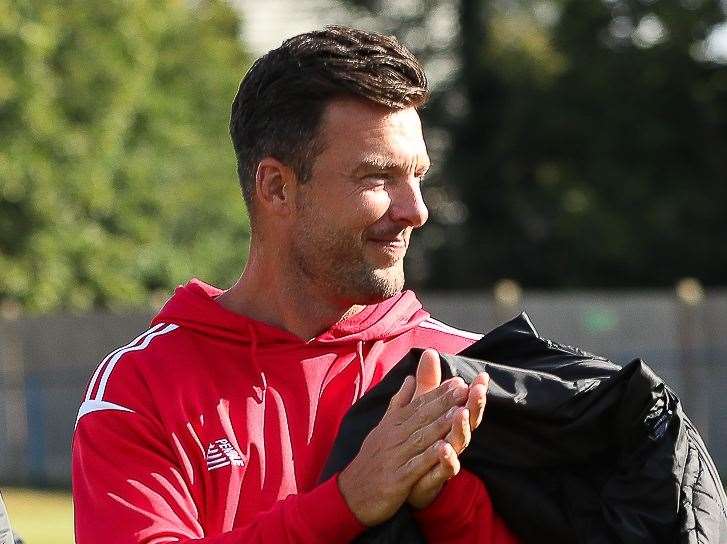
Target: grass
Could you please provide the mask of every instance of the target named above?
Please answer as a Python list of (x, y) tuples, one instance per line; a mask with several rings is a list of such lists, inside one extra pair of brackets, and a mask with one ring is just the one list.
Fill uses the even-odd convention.
[(69, 492), (55, 491), (46, 491), (16, 488), (3, 488), (2, 493), (12, 526), (16, 533), (23, 537), (24, 541), (28, 544), (74, 544), (73, 527), (72, 498)]

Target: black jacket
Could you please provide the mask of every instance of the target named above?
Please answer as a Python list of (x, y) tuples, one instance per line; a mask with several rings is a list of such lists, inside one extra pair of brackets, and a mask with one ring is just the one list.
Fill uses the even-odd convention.
[[(525, 313), (496, 329), (458, 355), (442, 355), (442, 379), (460, 375), (468, 383), (483, 369), (491, 375), (485, 418), (461, 457), (462, 465), (485, 481), (496, 510), (524, 543), (727, 543), (727, 500), (716, 469), (698, 433), (684, 413), (676, 395), (639, 359), (621, 368), (603, 358), (539, 337)], [(364, 438), (380, 420), (392, 395), (398, 390), (405, 376), (414, 373), (421, 352), (413, 350), (373, 389), (352, 407), (342, 424), (322, 480), (346, 466), (358, 452)], [(403, 507), (392, 520), (366, 532), (359, 542), (396, 543), (425, 542), (409, 512)]]

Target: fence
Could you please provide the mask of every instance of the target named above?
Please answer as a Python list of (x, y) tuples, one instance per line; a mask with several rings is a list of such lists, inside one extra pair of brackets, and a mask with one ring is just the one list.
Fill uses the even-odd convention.
[[(675, 389), (707, 442), (723, 477), (727, 477), (727, 326), (727, 291), (712, 292), (702, 301), (679, 298), (672, 292), (588, 292), (554, 293), (526, 292), (521, 299), (506, 289), (495, 297), (490, 292), (436, 293), (422, 294), (422, 300), (435, 317), (456, 326), (476, 331), (487, 331), (525, 308), (542, 335), (607, 356), (617, 362), (624, 363), (641, 356)], [(124, 343), (146, 327), (150, 315), (141, 314), (127, 315), (96, 314), (79, 316), (62, 315), (0, 320), (0, 426), (0, 481), (4, 483), (65, 486), (69, 484), (70, 445), (77, 409), (87, 380), (100, 359), (113, 348)]]

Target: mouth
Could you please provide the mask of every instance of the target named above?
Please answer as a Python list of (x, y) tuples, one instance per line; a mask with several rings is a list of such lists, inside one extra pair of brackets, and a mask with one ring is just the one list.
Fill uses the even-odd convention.
[(369, 241), (380, 245), (395, 248), (406, 248), (407, 244), (403, 237), (398, 237), (394, 238), (370, 238)]
[(407, 250), (408, 243), (403, 236), (399, 236), (391, 238), (390, 237), (380, 238), (369, 238), (367, 241), (388, 257), (394, 261), (403, 258)]

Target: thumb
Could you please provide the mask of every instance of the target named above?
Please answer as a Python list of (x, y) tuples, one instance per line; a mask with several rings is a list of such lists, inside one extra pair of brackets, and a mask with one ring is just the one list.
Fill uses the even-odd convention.
[(434, 349), (428, 349), (423, 352), (418, 365), (416, 375), (416, 389), (414, 393), (414, 399), (434, 389), (440, 385), (441, 381), (441, 370), (439, 354)]

